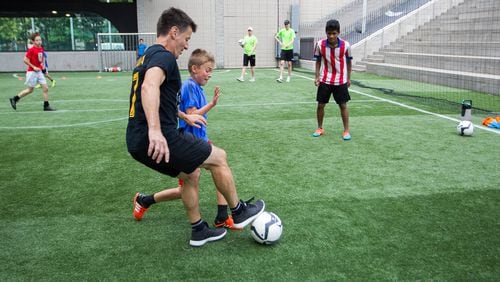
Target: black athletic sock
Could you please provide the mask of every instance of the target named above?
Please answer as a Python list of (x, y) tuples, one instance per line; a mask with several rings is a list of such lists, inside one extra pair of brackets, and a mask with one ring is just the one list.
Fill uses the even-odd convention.
[(237, 214), (241, 213), (242, 209), (242, 206), (240, 202), (238, 202), (237, 206), (233, 208), (231, 208), (232, 215), (233, 214)]
[(216, 218), (216, 222), (221, 223), (219, 222), (224, 222), (228, 217), (227, 209), (227, 205), (218, 205), (218, 210)]
[(200, 219), (194, 223), (191, 223), (192, 231), (199, 231), (204, 229), (205, 227), (204, 221), (201, 219)]
[(142, 207), (143, 206), (145, 208), (149, 208), (152, 204), (156, 203), (155, 199), (154, 198), (154, 194), (150, 194), (152, 195), (146, 195), (142, 197), (141, 196), (138, 200)]
[(49, 102), (48, 101), (44, 101), (44, 105), (45, 109), (47, 107), (49, 107)]
[(15, 102), (18, 102), (20, 99), (20, 97), (16, 95), (13, 97), (13, 98)]

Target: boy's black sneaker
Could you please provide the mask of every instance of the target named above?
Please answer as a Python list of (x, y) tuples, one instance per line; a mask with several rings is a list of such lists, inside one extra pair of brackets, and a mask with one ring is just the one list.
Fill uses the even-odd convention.
[(16, 103), (17, 103), (15, 99), (13, 98), (9, 98), (10, 102), (11, 105), (14, 110), (17, 110)]
[(242, 229), (249, 224), (263, 212), (265, 208), (265, 204), (263, 200), (257, 200), (254, 204), (250, 204), (250, 200), (246, 202), (240, 200), (241, 207), (241, 211), (238, 211), (238, 214), (234, 213), (232, 214), (234, 223), (234, 228)]
[(56, 111), (56, 109), (52, 108), (49, 106), (44, 106), (44, 109), (42, 110), (47, 111)]
[(226, 234), (227, 233), (226, 229), (222, 228), (213, 229), (208, 227), (208, 223), (204, 222), (204, 226), (201, 230), (197, 231), (192, 231), (191, 239), (189, 243), (191, 246), (195, 247), (199, 247), (204, 245), (205, 243), (222, 239)]

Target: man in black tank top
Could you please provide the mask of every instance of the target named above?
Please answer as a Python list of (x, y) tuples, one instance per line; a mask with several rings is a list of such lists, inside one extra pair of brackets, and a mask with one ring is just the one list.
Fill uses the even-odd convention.
[(208, 242), (222, 239), (226, 234), (226, 230), (209, 228), (207, 223), (201, 217), (198, 200), (198, 191), (200, 168), (207, 168), (212, 174), (216, 188), (224, 195), (232, 212), (235, 228), (243, 228), (254, 220), (258, 215), (264, 211), (265, 205), (264, 200), (258, 200), (253, 204), (239, 200), (231, 171), (228, 165), (225, 151), (191, 135), (179, 132), (177, 128), (179, 118), (184, 119), (189, 125), (198, 127), (204, 126), (206, 122), (201, 115), (188, 115), (178, 110), (179, 91), (181, 86), (181, 79), (176, 60), (188, 46), (192, 33), (196, 31), (196, 25), (190, 17), (181, 10), (173, 8), (164, 11), (158, 20), (156, 44), (148, 48), (143, 56), (139, 58), (133, 74), (130, 98), (129, 117), (126, 136), (128, 150), (134, 159), (159, 172), (173, 177), (177, 177), (183, 180), (182, 199), (192, 227), (190, 246), (201, 246)]

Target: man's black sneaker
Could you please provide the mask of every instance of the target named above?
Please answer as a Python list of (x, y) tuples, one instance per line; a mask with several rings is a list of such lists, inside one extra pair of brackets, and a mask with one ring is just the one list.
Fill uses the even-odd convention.
[(44, 106), (44, 109), (42, 110), (47, 111), (56, 111), (56, 109), (52, 108), (49, 106)]
[(17, 103), (14, 98), (9, 98), (10, 102), (11, 105), (14, 110), (17, 110), (16, 103)]
[(265, 208), (265, 204), (263, 200), (257, 200), (254, 204), (250, 204), (250, 200), (246, 202), (240, 200), (240, 204), (242, 205), (241, 210), (238, 214), (233, 213), (234, 228), (242, 229), (249, 224), (263, 212)]
[(199, 247), (204, 245), (205, 243), (222, 239), (226, 234), (227, 233), (226, 229), (222, 228), (213, 229), (208, 227), (208, 223), (204, 222), (204, 228), (198, 231), (192, 231), (191, 239), (189, 243), (191, 246), (195, 247)]

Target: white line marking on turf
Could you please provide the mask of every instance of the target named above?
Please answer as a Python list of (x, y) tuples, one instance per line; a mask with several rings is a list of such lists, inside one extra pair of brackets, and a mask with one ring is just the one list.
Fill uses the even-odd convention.
[(227, 73), (231, 71), (230, 69), (225, 69), (227, 70), (213, 71), (213, 73)]
[(91, 122), (80, 123), (74, 124), (60, 125), (56, 125), (36, 126), (26, 126), (6, 127), (0, 127), (0, 129), (40, 129), (61, 128), (76, 127), (85, 126), (98, 124), (105, 123), (119, 121), (128, 119), (128, 117), (121, 117), (123, 118), (112, 119), (99, 121)]
[[(123, 110), (125, 109), (122, 108), (118, 109), (96, 109), (76, 110), (58, 110), (51, 113), (52, 114), (69, 113), (88, 112), (100, 112), (119, 111), (125, 111)], [(11, 111), (9, 112), (0, 112), (0, 115), (4, 115), (21, 114), (46, 114), (45, 112), (41, 111), (28, 111), (24, 112), (20, 111)]]
[[(242, 104), (218, 104), (218, 106), (223, 107), (239, 107), (258, 106), (265, 106), (284, 105), (288, 105), (309, 104), (317, 104), (317, 102), (315, 101), (312, 101), (308, 102), (276, 102), (262, 103)], [(349, 101), (352, 102), (358, 103), (365, 102), (385, 102), (371, 99), (369, 100), (363, 100)]]
[(54, 100), (54, 103), (58, 103), (61, 102), (65, 103), (78, 102), (127, 102), (128, 104), (129, 100), (127, 99), (128, 100), (122, 99), (80, 99), (78, 100)]
[[(349, 91), (375, 99), (402, 107), (413, 110), (423, 113), (431, 115), (445, 119), (457, 122), (460, 122), (460, 120), (455, 118), (453, 118), (440, 114), (435, 113), (415, 107), (411, 106), (398, 102), (368, 94), (357, 90), (351, 89)], [(500, 131), (495, 129), (489, 128), (482, 125), (474, 124), (474, 127), (487, 131), (492, 132), (500, 135)], [(308, 80), (315, 81), (312, 78), (296, 74), (294, 75)]]

